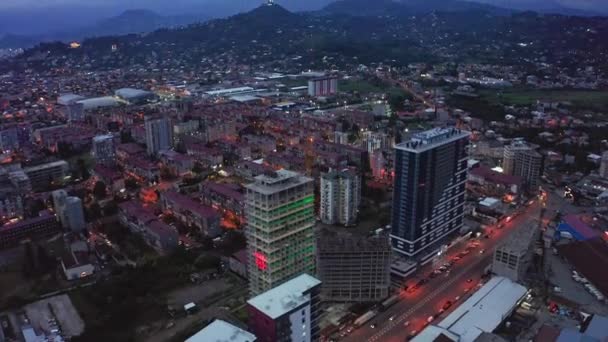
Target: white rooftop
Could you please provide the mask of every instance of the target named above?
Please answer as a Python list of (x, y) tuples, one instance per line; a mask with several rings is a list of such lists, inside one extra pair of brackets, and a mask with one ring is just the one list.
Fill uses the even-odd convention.
[(501, 202), (499, 199), (490, 197), (487, 197), (485, 198), (478, 203), (483, 206), (491, 207)]
[(215, 90), (205, 92), (205, 94), (212, 96), (218, 96), (227, 95), (246, 92), (250, 92), (254, 91), (254, 88), (250, 87), (238, 87), (236, 88), (231, 88)]
[(140, 89), (132, 88), (122, 88), (115, 91), (115, 95), (126, 99), (130, 99), (135, 98), (147, 96), (153, 94), (152, 92)]
[(321, 281), (307, 274), (303, 274), (286, 282), (253, 298), (248, 300), (248, 304), (254, 307), (272, 319), (275, 319), (284, 315), (310, 301), (310, 294), (303, 294), (308, 290), (322, 283)]
[(259, 193), (266, 194), (270, 194), (282, 191), (292, 187), (313, 181), (311, 178), (304, 176), (296, 172), (283, 169), (271, 173), (259, 175), (255, 177), (255, 182), (247, 185), (244, 187)]
[(514, 282), (507, 278), (503, 277), (494, 277), (436, 326), (447, 330), (459, 336), (461, 342), (473, 342), (480, 335), (484, 332), (493, 332), (511, 313), (513, 309), (517, 304), (527, 293), (527, 289), (523, 286)]
[(68, 105), (80, 100), (84, 99), (84, 97), (76, 94), (70, 93), (66, 93), (68, 94), (63, 94), (58, 97), (57, 102), (59, 104), (64, 105)]
[(186, 340), (186, 342), (252, 342), (256, 341), (256, 337), (252, 334), (229, 323), (222, 320), (217, 319), (210, 324), (191, 337)]
[(83, 109), (87, 110), (88, 109), (94, 109), (104, 107), (110, 107), (117, 106), (120, 102), (115, 98), (111, 96), (106, 96), (102, 97), (90, 98), (86, 99), (77, 101), (77, 103), (83, 104)]

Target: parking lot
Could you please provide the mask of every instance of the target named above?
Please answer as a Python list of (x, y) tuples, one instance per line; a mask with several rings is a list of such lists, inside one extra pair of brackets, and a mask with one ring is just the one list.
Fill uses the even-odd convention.
[(53, 329), (49, 323), (55, 319), (61, 328), (63, 335), (67, 337), (81, 335), (85, 328), (85, 324), (72, 303), (68, 295), (64, 294), (45, 299), (26, 305), (24, 309), (30, 321), (32, 326), (38, 334), (43, 333), (50, 334)]

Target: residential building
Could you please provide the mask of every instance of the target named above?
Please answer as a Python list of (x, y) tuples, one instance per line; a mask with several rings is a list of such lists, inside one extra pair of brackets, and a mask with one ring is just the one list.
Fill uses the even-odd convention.
[(39, 165), (25, 168), (23, 170), (28, 177), (33, 190), (43, 190), (53, 183), (60, 183), (64, 181), (65, 177), (69, 175), (69, 166), (67, 162), (63, 160), (53, 162)]
[(209, 237), (215, 238), (221, 234), (220, 221), (220, 215), (215, 209), (198, 202), (188, 196), (179, 193), (171, 190), (161, 193), (161, 205), (164, 211), (171, 214), (184, 224), (188, 226), (196, 228), (203, 234)]
[(83, 209), (82, 202), (78, 197), (69, 196), (65, 190), (55, 190), (52, 194), (54, 209), (57, 216), (63, 227), (72, 231), (80, 231), (86, 228)]
[(222, 320), (217, 319), (186, 340), (186, 342), (254, 342), (258, 341), (256, 336), (234, 325)]
[(469, 141), (469, 133), (455, 128), (437, 128), (427, 131), (413, 134), (411, 139), (395, 146), (395, 167), (391, 240), (393, 250), (403, 256), (424, 262), (428, 261), (442, 246), (449, 236), (459, 232), (463, 224), (465, 195), (465, 184), (467, 176), (467, 148)]
[(527, 185), (529, 189), (535, 189), (539, 186), (540, 178), (542, 171), (542, 166), (543, 158), (541, 154), (534, 150), (534, 148), (522, 140), (514, 140), (511, 144), (504, 147), (503, 165), (502, 165), (504, 174), (522, 177), (523, 182)]
[(313, 183), (312, 179), (288, 170), (279, 171), (266, 173), (255, 177), (255, 182), (246, 186), (246, 230), (249, 264), (249, 281), (251, 294), (256, 295), (273, 288), (303, 273), (315, 274), (315, 251), (314, 228), (315, 221)]
[(20, 143), (19, 142), (18, 130), (16, 126), (11, 126), (9, 127), (3, 127), (0, 130), (0, 147), (1, 151), (11, 151), (19, 147)]
[(105, 135), (99, 135), (94, 137), (92, 141), (92, 154), (97, 164), (101, 164), (109, 166), (114, 164), (116, 160), (116, 151), (115, 147), (114, 136), (110, 134)]
[(148, 155), (155, 155), (161, 151), (171, 149), (173, 145), (173, 130), (170, 119), (167, 117), (145, 117), (145, 131), (147, 151)]
[(282, 342), (294, 341), (311, 342), (319, 340), (319, 309), (321, 281), (307, 274), (303, 274), (248, 300), (247, 305), (249, 316), (249, 328), (258, 338), (260, 342)]
[(332, 170), (321, 175), (320, 184), (320, 206), (319, 215), (322, 222), (326, 224), (334, 224), (351, 225), (355, 224), (361, 199), (361, 178), (354, 169), (345, 169), (340, 171)]
[(376, 302), (388, 297), (390, 286), (391, 247), (387, 236), (371, 237), (325, 232), (317, 237), (317, 275), (323, 284), (321, 294), (323, 301), (351, 302)]
[(603, 153), (601, 158), (599, 172), (600, 177), (607, 179), (608, 179), (608, 151), (607, 151)]
[(54, 215), (53, 215), (47, 211), (42, 211), (38, 217), (27, 219), (13, 223), (7, 224), (0, 227), (0, 249), (10, 248), (18, 246), (22, 242), (26, 240), (40, 239), (52, 236), (61, 232), (61, 228)]
[(331, 76), (326, 76), (312, 79), (308, 81), (308, 95), (316, 97), (321, 96), (329, 96), (336, 95), (338, 91), (338, 81), (337, 77)]
[(133, 200), (119, 204), (118, 218), (120, 223), (128, 228), (132, 233), (139, 234), (144, 240), (150, 246), (160, 253), (166, 253), (171, 251), (178, 246), (179, 240), (179, 235), (176, 229), (158, 220), (156, 215), (136, 201)]
[(515, 282), (520, 282), (523, 280), (531, 261), (533, 255), (535, 242), (537, 242), (538, 230), (535, 224), (532, 224), (528, 227), (524, 227), (514, 232), (503, 242), (496, 248), (493, 255), (492, 268), (492, 272), (497, 275), (508, 278)]

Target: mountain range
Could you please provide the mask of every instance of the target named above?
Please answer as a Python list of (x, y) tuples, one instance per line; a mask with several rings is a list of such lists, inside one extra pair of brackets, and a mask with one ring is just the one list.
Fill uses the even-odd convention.
[[(206, 14), (168, 15), (160, 15), (152, 10), (132, 9), (115, 16), (110, 16), (100, 20), (91, 20), (91, 7), (78, 7), (66, 12), (51, 10), (47, 13), (39, 12), (29, 15), (25, 12), (12, 12), (0, 13), (0, 48), (30, 47), (40, 42), (58, 40), (62, 41), (81, 40), (86, 37), (149, 32), (162, 28), (181, 26), (203, 21), (216, 17), (221, 17), (251, 10), (257, 7), (257, 1), (231, 1), (207, 0), (202, 7), (195, 7), (187, 13), (204, 13)], [(329, 0), (275, 0), (290, 10), (312, 12), (323, 15), (332, 14), (344, 14), (356, 16), (393, 15), (412, 15), (428, 13), (432, 11), (447, 12), (481, 11), (496, 15), (508, 15), (516, 11), (533, 10), (542, 13), (552, 13), (587, 16), (594, 13), (563, 6), (561, 2), (568, 0), (393, 0), (340, 0), (333, 2)], [(24, 16), (30, 20), (36, 20), (49, 27), (42, 33), (30, 33), (34, 23), (25, 21), (20, 26), (19, 17)], [(184, 10), (195, 5), (184, 0), (173, 10)], [(159, 1), (148, 1), (141, 4), (147, 4), (152, 8), (162, 8), (154, 5)], [(68, 28), (60, 29), (62, 16), (70, 18), (64, 21)], [(108, 13), (108, 9), (104, 7), (100, 14)], [(164, 7), (169, 4), (163, 0)], [(91, 26), (88, 22), (97, 22)], [(136, 0), (133, 4), (139, 4)]]
[(92, 37), (123, 35), (133, 33), (142, 33), (151, 32), (161, 28), (166, 28), (177, 27), (199, 22), (203, 22), (209, 19), (203, 15), (187, 15), (163, 16), (151, 10), (128, 10), (119, 15), (102, 20), (92, 25), (72, 29), (68, 31), (64, 31), (50, 32), (45, 34), (31, 35), (6, 34), (0, 40), (0, 48), (25, 48), (33, 46), (38, 43), (46, 41), (65, 41), (80, 40)]

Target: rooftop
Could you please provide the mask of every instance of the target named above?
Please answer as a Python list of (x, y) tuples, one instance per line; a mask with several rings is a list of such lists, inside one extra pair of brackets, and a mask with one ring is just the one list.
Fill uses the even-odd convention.
[(222, 320), (217, 319), (210, 324), (191, 337), (186, 340), (186, 342), (252, 342), (256, 341), (256, 337), (252, 334), (229, 323)]
[(562, 245), (557, 247), (559, 254), (565, 257), (574, 268), (593, 284), (595, 287), (605, 295), (608, 296), (608, 272), (604, 271), (608, 269), (608, 243), (601, 238), (596, 238), (584, 241), (570, 243), (566, 245)]
[(407, 141), (394, 146), (397, 149), (412, 152), (421, 152), (452, 142), (469, 137), (470, 132), (464, 131), (454, 128), (435, 128), (430, 130), (413, 134), (409, 141)]
[(48, 163), (38, 165), (30, 167), (24, 168), (24, 172), (29, 173), (38, 171), (49, 168), (58, 167), (63, 167), (67, 169), (69, 166), (67, 162), (63, 160), (58, 160), (60, 161), (56, 161)]
[(265, 173), (255, 177), (255, 182), (247, 185), (245, 187), (256, 192), (266, 194), (270, 194), (282, 191), (286, 189), (307, 183), (312, 182), (312, 179), (295, 172), (283, 169)]
[[(425, 329), (414, 341), (431, 341), (439, 335), (429, 335), (429, 333), (434, 331), (445, 334), (447, 332), (454, 334), (460, 337), (459, 342), (473, 342), (485, 332), (493, 332), (503, 321), (515, 306), (520, 299), (524, 297), (527, 292), (526, 288), (504, 277), (493, 277), (482, 287), (463, 303), (459, 306), (435, 327), (431, 326)], [(421, 335), (427, 337), (427, 339), (420, 339)]]
[(533, 243), (533, 237), (538, 231), (536, 226), (536, 222), (532, 221), (527, 221), (525, 224), (529, 225), (528, 229), (519, 229), (515, 231), (503, 242), (497, 247), (497, 250), (508, 250), (515, 254), (520, 255), (525, 255), (529, 250), (530, 244)]
[(247, 301), (249, 305), (254, 307), (272, 319), (275, 319), (284, 315), (304, 304), (310, 301), (310, 295), (307, 291), (316, 286), (320, 285), (321, 281), (307, 274), (303, 274), (290, 280)]
[(122, 88), (115, 91), (115, 95), (125, 99), (130, 99), (148, 96), (153, 94), (152, 92), (139, 89), (131, 88)]

